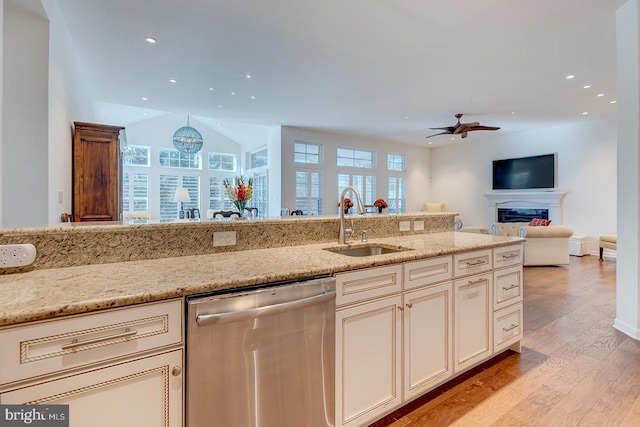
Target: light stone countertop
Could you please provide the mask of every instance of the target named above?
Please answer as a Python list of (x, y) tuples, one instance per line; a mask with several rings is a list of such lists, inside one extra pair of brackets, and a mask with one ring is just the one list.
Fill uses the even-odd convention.
[[(326, 243), (201, 255), (46, 269), (0, 276), (0, 327), (39, 320), (191, 295), (206, 292), (230, 289), (282, 280), (294, 279), (395, 263), (522, 242), (521, 238), (457, 232), (439, 233), (371, 239), (368, 244), (377, 243), (414, 249), (395, 253), (363, 257), (349, 257), (322, 249), (329, 247), (338, 247), (338, 243)], [(360, 242), (352, 242), (353, 247)]]

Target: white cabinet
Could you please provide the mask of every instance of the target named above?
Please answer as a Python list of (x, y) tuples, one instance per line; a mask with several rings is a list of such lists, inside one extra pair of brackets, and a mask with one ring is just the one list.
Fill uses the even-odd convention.
[(449, 281), (442, 284), (408, 292), (403, 295), (404, 309), (403, 323), (404, 343), (404, 400), (408, 400), (418, 396), (449, 379), (453, 375), (452, 357), (452, 283)]
[(0, 404), (69, 404), (70, 426), (100, 426), (129, 425), (182, 426), (183, 386), (183, 304), (181, 299), (110, 310), (0, 329)]
[(489, 273), (456, 280), (454, 284), (455, 316), (454, 337), (455, 356), (454, 369), (456, 373), (474, 365), (492, 355), (493, 344), (492, 313), (492, 293), (493, 289), (492, 274)]
[(401, 318), (399, 309), (402, 302), (401, 297), (397, 295), (354, 306), (336, 311), (336, 420), (338, 425), (347, 426), (362, 426), (401, 404)]
[(182, 426), (182, 350), (178, 349), (165, 353), (107, 366), (103, 368), (88, 370), (0, 393), (0, 404), (69, 404), (69, 427), (158, 426)]

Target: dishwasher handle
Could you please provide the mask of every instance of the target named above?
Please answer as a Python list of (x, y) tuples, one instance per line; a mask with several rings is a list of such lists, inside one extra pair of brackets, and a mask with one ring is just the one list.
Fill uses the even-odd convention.
[(305, 308), (328, 301), (335, 298), (335, 291), (326, 291), (325, 293), (310, 297), (253, 309), (221, 313), (196, 315), (196, 323), (200, 326), (240, 321), (281, 313), (285, 311)]

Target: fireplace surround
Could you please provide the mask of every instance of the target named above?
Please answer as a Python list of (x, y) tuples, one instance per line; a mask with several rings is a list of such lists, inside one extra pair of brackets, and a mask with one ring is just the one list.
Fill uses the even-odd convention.
[[(495, 191), (484, 194), (488, 201), (489, 212), (489, 223), (500, 222), (516, 222), (516, 220), (506, 221), (500, 221), (499, 210), (506, 211), (525, 211), (519, 222), (530, 221), (529, 215), (534, 215), (538, 218), (550, 219), (556, 225), (563, 224), (562, 219), (563, 199), (567, 193), (562, 191)], [(542, 213), (546, 211), (547, 217), (541, 216), (537, 216), (537, 213)]]

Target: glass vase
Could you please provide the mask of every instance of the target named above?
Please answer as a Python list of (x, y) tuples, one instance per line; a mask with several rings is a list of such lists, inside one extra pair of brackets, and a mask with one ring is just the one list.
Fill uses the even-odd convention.
[(240, 214), (240, 218), (246, 218), (246, 211), (245, 209), (247, 201), (245, 200), (236, 200), (232, 202)]

